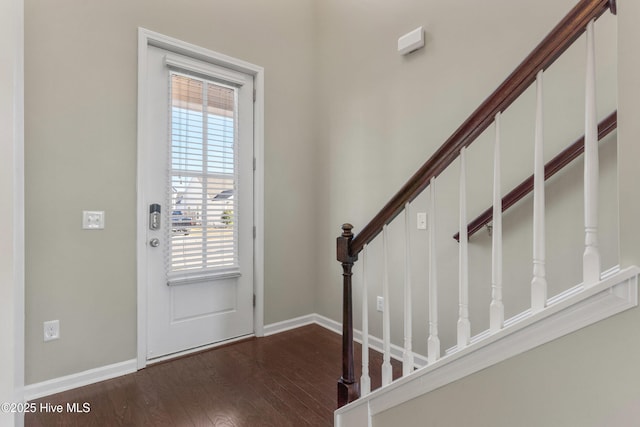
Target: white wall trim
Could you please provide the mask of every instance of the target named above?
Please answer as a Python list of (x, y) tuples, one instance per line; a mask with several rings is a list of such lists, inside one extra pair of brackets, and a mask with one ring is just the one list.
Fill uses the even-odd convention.
[(495, 334), (487, 334), (484, 340), (475, 342), (461, 351), (449, 353), (435, 363), (397, 381), (335, 411), (335, 425), (342, 425), (342, 417), (348, 417), (353, 424), (353, 417), (349, 415), (350, 411), (364, 413), (362, 406), (367, 405), (368, 419), (360, 420), (354, 426), (369, 426), (373, 416), (452, 382), (570, 333), (607, 318), (638, 305), (638, 278), (640, 274), (640, 268), (632, 266), (609, 276), (591, 288), (585, 290), (579, 284), (580, 292), (572, 291), (566, 293), (567, 297), (561, 300), (555, 299), (547, 308), (540, 312), (521, 317), (520, 322), (511, 324)]
[(145, 85), (147, 70), (147, 47), (151, 45), (176, 53), (184, 55), (254, 76), (254, 88), (256, 92), (256, 100), (254, 104), (254, 155), (256, 159), (256, 169), (254, 173), (254, 224), (256, 228), (256, 237), (254, 241), (254, 292), (255, 296), (254, 319), (254, 334), (262, 337), (264, 326), (264, 68), (259, 66), (142, 28), (138, 28), (138, 92), (137, 179), (137, 352), (137, 366), (139, 370), (147, 365), (147, 325), (146, 228), (147, 208), (145, 203), (144, 190), (143, 162), (146, 157), (144, 140), (146, 132), (140, 118), (145, 117), (146, 92)]
[(137, 363), (135, 358), (130, 360), (105, 366), (38, 383), (25, 386), (25, 399), (28, 401), (32, 400), (84, 386), (106, 380), (136, 372), (137, 368)]
[[(342, 335), (342, 325), (338, 322), (316, 313), (306, 315), (267, 325), (264, 328), (264, 336), (272, 335), (311, 324), (316, 324), (325, 328), (337, 334)], [(377, 337), (369, 335), (369, 344), (370, 348), (382, 353), (383, 341)], [(391, 343), (391, 357), (397, 360), (402, 361), (403, 348)], [(419, 368), (426, 365), (427, 361), (426, 357), (414, 352), (415, 367)], [(362, 332), (354, 328), (354, 340), (359, 343), (362, 343)]]
[(276, 334), (311, 324), (316, 323), (320, 323), (316, 320), (318, 315), (314, 313), (287, 320), (265, 325), (263, 329), (263, 336), (268, 336)]
[(265, 159), (264, 122), (265, 107), (264, 72), (263, 67), (256, 67), (254, 74), (254, 89), (256, 93), (256, 98), (254, 102), (254, 155), (255, 159), (254, 182), (254, 224), (256, 228), (256, 233), (254, 241), (254, 291), (255, 297), (254, 320), (254, 334), (259, 337), (264, 336), (264, 246), (265, 238), (264, 223), (265, 211), (264, 172)]
[[(15, 278), (14, 297), (14, 398), (16, 402), (24, 401), (25, 355), (25, 236), (25, 171), (24, 148), (24, 21), (24, 0), (14, 0), (17, 9), (15, 18), (17, 43), (15, 48), (16, 62), (15, 87), (15, 121), (13, 129), (14, 139), (14, 161), (15, 165), (14, 174), (14, 199), (13, 203), (14, 213), (14, 272)], [(24, 426), (24, 414), (16, 415), (16, 426)]]
[[(24, 390), (24, 399), (28, 401), (61, 392), (136, 372), (139, 368), (137, 358), (126, 361), (92, 369), (86, 371), (65, 376), (26, 386)], [(297, 318), (271, 324), (263, 327), (265, 336), (280, 333), (292, 329), (318, 322), (316, 317), (323, 317), (316, 314), (311, 314)], [(175, 354), (144, 362), (148, 365), (207, 350), (249, 338), (253, 335), (248, 335), (229, 340)], [(322, 318), (331, 323), (328, 318)]]
[[(133, 359), (126, 361), (92, 369), (86, 371), (65, 376), (26, 386), (24, 390), (24, 400), (32, 400), (91, 384), (129, 374), (138, 371), (138, 359)], [(333, 326), (338, 323), (317, 314), (311, 314), (263, 326), (265, 336), (272, 335), (303, 326), (316, 323), (333, 331)], [(207, 350), (249, 338), (253, 335), (248, 335), (218, 343), (155, 359), (144, 362), (148, 365)]]
[[(342, 324), (338, 322), (318, 314), (315, 314), (315, 323), (341, 335), (342, 333)], [(374, 350), (380, 353), (383, 353), (383, 340), (370, 334), (369, 335), (369, 347)], [(391, 357), (399, 361), (403, 361), (403, 355), (404, 349), (401, 347), (392, 343), (390, 346)], [(415, 368), (420, 368), (427, 365), (427, 360), (426, 356), (413, 352), (414, 358), (414, 364)], [(361, 330), (354, 329), (353, 334), (355, 342), (362, 343), (362, 334)]]
[[(0, 242), (0, 315), (2, 319), (0, 330), (3, 340), (0, 350), (0, 361), (2, 365), (3, 373), (0, 377), (0, 397), (2, 401), (19, 402), (23, 401), (24, 373), (24, 326), (25, 312), (24, 293), (25, 289), (24, 272), (25, 259), (24, 246), (24, 70), (24, 0), (11, 0), (0, 4), (0, 73), (3, 77), (0, 87), (0, 192), (5, 203), (5, 208), (0, 214), (0, 228), (3, 233), (3, 238)], [(0, 413), (0, 426), (22, 426), (25, 422), (22, 414)]]
[(149, 39), (143, 30), (139, 28), (138, 39), (138, 79), (137, 134), (137, 226), (136, 230), (137, 266), (137, 368), (141, 369), (146, 366), (147, 342), (147, 319), (148, 315), (147, 304), (147, 279), (146, 232), (145, 216), (146, 211), (141, 194), (144, 190), (144, 182), (141, 172), (143, 168), (143, 160), (147, 154), (144, 149), (146, 145), (142, 143), (146, 133), (141, 124), (141, 118), (146, 116), (146, 76), (148, 72), (147, 55), (147, 47), (149, 43)]

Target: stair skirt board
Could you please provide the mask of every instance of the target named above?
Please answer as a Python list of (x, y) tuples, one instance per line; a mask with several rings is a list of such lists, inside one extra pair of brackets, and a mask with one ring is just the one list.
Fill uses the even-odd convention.
[(487, 331), (474, 337), (470, 345), (459, 352), (455, 347), (446, 351), (444, 356), (436, 362), (373, 392), (335, 411), (334, 422), (335, 427), (367, 427), (371, 425), (372, 417), (386, 410), (415, 398), (512, 357), (615, 315), (638, 305), (638, 279), (640, 268), (633, 266), (621, 270), (614, 268), (603, 274), (602, 280), (590, 288), (584, 289), (581, 284), (548, 300), (548, 306), (536, 314), (526, 311), (505, 322), (505, 328), (493, 334)]

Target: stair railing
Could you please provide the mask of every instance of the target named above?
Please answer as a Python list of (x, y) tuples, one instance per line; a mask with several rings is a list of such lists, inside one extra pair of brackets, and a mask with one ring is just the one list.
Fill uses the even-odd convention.
[[(532, 312), (543, 310), (547, 304), (545, 269), (544, 212), (544, 174), (542, 128), (542, 84), (544, 71), (586, 31), (587, 35), (587, 72), (585, 122), (585, 250), (583, 258), (583, 275), (585, 288), (600, 281), (600, 259), (597, 247), (598, 128), (595, 104), (595, 70), (593, 29), (595, 20), (608, 10), (616, 14), (615, 0), (581, 0), (488, 98), (472, 113), (358, 234), (354, 236), (352, 224), (343, 224), (341, 236), (337, 238), (337, 259), (343, 267), (343, 326), (342, 375), (337, 386), (338, 408), (360, 397), (359, 385), (355, 378), (354, 359), (352, 295), (352, 268), (366, 245), (382, 232), (385, 241), (386, 226), (429, 186), (433, 197), (436, 178), (460, 156), (460, 231), (459, 312), (457, 350), (470, 344), (468, 305), (467, 226), (465, 203), (465, 149), (494, 122), (496, 126), (496, 141), (494, 147), (494, 167), (492, 292), (490, 331), (499, 331), (504, 325), (504, 313), (501, 284), (502, 268), (501, 216), (503, 207), (500, 195), (500, 115), (535, 81), (537, 97), (533, 188), (534, 194), (534, 244), (532, 292)], [(435, 272), (435, 242), (432, 232), (430, 238), (429, 300), (430, 304), (429, 317), (428, 362), (432, 363), (441, 358), (437, 324), (437, 278)], [(384, 360), (382, 370), (382, 386), (391, 383), (391, 370), (389, 362), (389, 328), (388, 307), (385, 308), (383, 323)], [(363, 356), (363, 392), (368, 393), (369, 385), (367, 358)], [(435, 229), (434, 200), (432, 196), (430, 208), (429, 225), (431, 230)], [(410, 296), (411, 285), (405, 280), (405, 305)], [(405, 327), (405, 354), (411, 352), (406, 347), (411, 331)], [(405, 376), (413, 370), (412, 365), (403, 371)], [(363, 345), (363, 355), (369, 352), (367, 347)], [(413, 363), (407, 357), (403, 363)], [(383, 270), (387, 271), (386, 260)], [(363, 336), (369, 333), (363, 329)]]
[[(585, 141), (583, 136), (557, 155), (544, 166), (546, 181), (581, 155), (584, 151)], [(518, 202), (533, 190), (533, 175), (531, 175), (503, 197), (501, 203), (503, 212)], [(470, 237), (492, 221), (493, 217), (493, 205), (484, 211), (468, 224), (467, 229), (468, 238)], [(613, 112), (599, 123), (598, 128), (598, 140), (603, 141), (605, 137), (617, 128), (617, 112)], [(459, 232), (452, 236), (455, 240), (459, 241)]]

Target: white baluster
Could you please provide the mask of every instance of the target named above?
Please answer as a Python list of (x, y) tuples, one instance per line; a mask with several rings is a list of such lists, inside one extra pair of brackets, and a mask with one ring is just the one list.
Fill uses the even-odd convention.
[(428, 219), (429, 241), (429, 280), (428, 284), (429, 300), (429, 335), (427, 343), (427, 356), (429, 364), (436, 362), (440, 357), (440, 342), (438, 334), (437, 276), (436, 265), (436, 239), (435, 232), (436, 228), (435, 209), (435, 177), (430, 180), (430, 201)]
[(362, 291), (362, 373), (360, 381), (361, 395), (364, 396), (370, 393), (371, 389), (371, 382), (369, 372), (369, 357), (368, 308), (368, 287), (366, 269), (367, 249), (367, 245), (365, 245), (362, 252), (362, 282), (363, 286)]
[(531, 284), (532, 306), (532, 311), (537, 312), (545, 308), (547, 301), (547, 287), (545, 261), (545, 207), (543, 137), (543, 72), (539, 71), (537, 75), (536, 82), (537, 103), (536, 108), (535, 138), (534, 157), (534, 185), (533, 240), (533, 278)]
[(468, 285), (468, 237), (466, 207), (466, 163), (465, 158), (466, 148), (463, 147), (460, 152), (460, 188), (459, 245), (459, 319), (457, 325), (457, 347), (459, 351), (470, 343), (470, 327), (468, 301), (469, 294)]
[(490, 305), (490, 331), (496, 332), (503, 328), (504, 320), (504, 307), (502, 299), (502, 212), (500, 146), (500, 120), (501, 114), (497, 113), (495, 117), (495, 129), (496, 133), (494, 147), (494, 169), (493, 192), (493, 213), (492, 236), (492, 301)]
[(409, 375), (414, 370), (414, 356), (412, 350), (412, 306), (411, 272), (411, 263), (410, 236), (411, 224), (409, 210), (409, 203), (405, 203), (405, 252), (404, 291), (404, 341), (403, 364), (403, 376)]
[(389, 290), (388, 255), (388, 234), (386, 223), (383, 227), (383, 301), (383, 352), (382, 375), (382, 386), (389, 385), (392, 381), (392, 367), (390, 361), (390, 326), (389, 303)]
[(587, 25), (587, 49), (586, 82), (585, 125), (585, 139), (584, 186), (585, 214), (585, 249), (583, 257), (583, 282), (585, 287), (591, 286), (600, 280), (601, 264), (598, 246), (598, 195), (599, 173), (598, 140), (598, 132), (596, 102), (595, 53), (594, 32), (594, 20)]

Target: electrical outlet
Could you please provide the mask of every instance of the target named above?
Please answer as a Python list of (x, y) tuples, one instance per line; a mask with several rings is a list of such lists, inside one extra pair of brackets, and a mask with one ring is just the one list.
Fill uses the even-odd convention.
[(60, 329), (59, 320), (54, 320), (50, 321), (44, 321), (44, 340), (45, 342), (58, 339), (60, 338)]
[(383, 312), (384, 308), (384, 298), (381, 296), (377, 296), (376, 303), (376, 307), (377, 311), (382, 312)]

